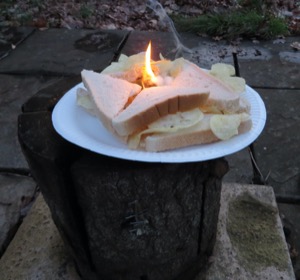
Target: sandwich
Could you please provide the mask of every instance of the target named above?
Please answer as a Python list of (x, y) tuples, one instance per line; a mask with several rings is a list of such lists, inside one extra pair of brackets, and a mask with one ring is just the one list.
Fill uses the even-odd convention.
[(112, 119), (118, 115), (124, 108), (125, 104), (127, 103), (130, 98), (138, 94), (141, 90), (141, 86), (129, 82), (125, 80), (112, 77), (108, 75), (99, 74), (93, 71), (83, 70), (81, 73), (82, 79), (85, 89), (80, 89), (77, 96), (80, 102), (84, 102), (82, 106), (89, 110), (93, 114), (97, 116), (101, 121), (105, 128), (114, 133), (114, 129), (112, 125)]
[(143, 61), (139, 58), (145, 56), (140, 54), (133, 57), (122, 56), (118, 62), (111, 65), (100, 73), (84, 69), (81, 73), (84, 89), (79, 89), (77, 95), (77, 103), (98, 117), (106, 129), (107, 129), (122, 141), (126, 142), (130, 149), (140, 149), (152, 152), (157, 152), (189, 146), (205, 144), (229, 139), (239, 134), (249, 131), (252, 125), (250, 114), (250, 106), (247, 101), (242, 99), (240, 95), (245, 89), (245, 80), (233, 76), (234, 72), (232, 66), (221, 64), (213, 66), (210, 72), (201, 69), (196, 65), (181, 58), (173, 61), (162, 59), (157, 62), (152, 62), (155, 75), (160, 78), (156, 84), (146, 85), (141, 82), (143, 78)]
[(245, 88), (245, 83), (244, 79), (237, 77), (231, 77), (235, 72), (234, 68), (223, 64), (214, 64), (210, 73), (203, 70), (194, 64), (188, 61), (185, 61), (182, 71), (178, 74), (172, 83), (173, 86), (192, 86), (201, 84), (205, 87), (208, 88), (210, 93), (207, 101), (201, 109), (206, 112), (212, 112), (226, 114), (236, 113), (244, 109), (242, 107), (244, 101), (240, 98), (240, 94)]

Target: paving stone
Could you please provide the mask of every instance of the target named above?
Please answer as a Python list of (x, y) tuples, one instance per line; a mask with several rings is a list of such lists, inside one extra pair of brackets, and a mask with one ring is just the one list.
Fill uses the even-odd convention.
[(279, 203), (278, 206), (284, 227), (285, 227), (286, 236), (287, 240), (290, 250), (291, 259), (294, 267), (295, 274), (298, 275), (298, 279), (300, 275), (300, 238), (299, 240), (300, 232), (299, 224), (300, 218), (300, 205), (293, 204)]
[(27, 211), (26, 211), (34, 197), (35, 196), (36, 184), (33, 179), (29, 177), (16, 175), (12, 174), (0, 174), (0, 259), (2, 254), (17, 230), (22, 218), (26, 215)]
[(256, 153), (258, 165), (264, 177), (268, 177), (268, 183), (274, 187), (275, 193), (294, 195), (299, 194), (300, 162), (299, 144), (300, 140), (300, 90), (273, 90), (257, 89), (265, 103), (267, 111), (267, 118), (266, 125), (262, 133), (257, 140), (254, 145)]
[[(278, 279), (287, 280), (291, 280), (295, 279), (292, 265), (290, 257), (276, 203), (272, 187), (255, 185), (223, 184), (221, 200), (221, 205), (217, 235), (217, 240), (210, 266), (205, 279), (209, 280), (222, 279), (258, 280), (262, 279), (269, 280)], [(251, 230), (243, 228), (248, 224), (251, 225)], [(241, 241), (240, 234), (244, 235)], [(262, 217), (267, 217), (270, 219), (266, 220)], [(200, 277), (196, 280), (204, 279)]]
[(25, 73), (29, 74), (39, 73), (55, 75), (74, 75), (79, 74), (83, 68), (87, 69), (100, 70), (107, 66), (111, 62), (123, 41), (127, 37), (128, 31), (71, 30), (65, 29), (48, 29), (43, 31), (38, 30), (5, 58), (0, 61), (0, 73), (8, 73), (12, 74)]
[[(247, 80), (249, 84), (255, 87), (287, 88), (291, 89), (296, 88), (300, 88), (300, 52), (295, 50), (290, 46), (292, 42), (299, 41), (299, 37), (289, 37), (280, 41), (262, 41), (258, 44), (254, 44), (251, 42), (243, 42), (239, 48), (240, 52), (238, 56), (240, 65), (241, 75), (243, 77)], [(254, 54), (254, 58), (247, 57), (247, 53), (251, 52)]]
[(47, 78), (31, 76), (22, 76), (2, 75), (0, 73), (0, 136), (1, 134), (0, 143), (0, 170), (3, 168), (7, 169), (11, 168), (16, 169), (16, 168), (27, 169), (28, 166), (20, 148), (17, 136), (17, 120), (18, 116), (21, 112), (21, 107), (25, 101), (31, 97), (35, 93), (42, 88), (47, 86), (60, 79), (58, 78)]
[(251, 41), (243, 41), (237, 45), (231, 45), (227, 42), (223, 40), (219, 41), (213, 41), (212, 39), (199, 37), (189, 34), (181, 34), (181, 40), (187, 47), (191, 49), (192, 54), (185, 52), (183, 56), (204, 68), (210, 68), (212, 64), (221, 62), (233, 64), (233, 59), (232, 52), (237, 52), (240, 68), (240, 75), (246, 79), (248, 85), (256, 87), (287, 88), (300, 88), (300, 78), (299, 74), (300, 60), (300, 52), (295, 50), (290, 46), (292, 42), (299, 41), (298, 37), (289, 37), (276, 43), (271, 41), (262, 41), (256, 44)]
[(0, 40), (1, 38), (0, 45), (0, 60), (5, 57), (13, 50), (22, 42), (35, 31), (35, 28), (29, 27), (0, 27)]
[(60, 236), (51, 218), (51, 215), (48, 207), (44, 201), (42, 196), (39, 195), (30, 212), (23, 222), (15, 237), (0, 260), (1, 279), (8, 280), (29, 280), (33, 279), (44, 280), (78, 280), (80, 279), (70, 258), (66, 251)]
[(248, 148), (246, 148), (242, 150), (231, 155), (226, 156), (225, 158), (228, 162), (229, 166), (229, 171), (225, 175), (223, 179), (223, 182), (232, 182), (239, 183), (248, 184), (252, 183), (253, 179), (253, 172), (250, 154), (249, 153)]
[(226, 63), (233, 64), (233, 57), (232, 53), (234, 49), (230, 44), (224, 40), (220, 41), (215, 41), (211, 39), (192, 35), (193, 34), (182, 33), (184, 34), (180, 34), (181, 42), (183, 42), (185, 46), (189, 48), (191, 52), (184, 52), (183, 57), (193, 62), (203, 68), (210, 69), (212, 64), (219, 63)]
[(34, 94), (34, 96), (25, 102), (22, 107), (23, 112), (32, 112), (47, 111), (51, 111), (57, 103), (60, 98), (70, 89), (74, 86), (82, 81), (80, 74), (75, 76), (61, 78), (57, 81), (53, 83), (49, 86), (43, 88)]

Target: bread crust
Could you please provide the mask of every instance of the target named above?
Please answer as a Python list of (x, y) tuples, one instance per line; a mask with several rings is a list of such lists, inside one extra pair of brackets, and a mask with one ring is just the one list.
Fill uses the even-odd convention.
[(81, 73), (82, 79), (84, 85), (87, 90), (91, 100), (95, 105), (94, 107), (96, 108), (95, 113), (102, 123), (109, 131), (114, 132), (111, 121), (113, 117), (117, 115), (124, 107), (127, 102), (130, 95), (139, 93), (141, 91), (141, 87), (139, 85), (127, 82), (127, 81), (111, 77), (111, 76), (87, 70), (83, 70)]
[(235, 92), (228, 86), (222, 82), (218, 79), (211, 75), (206, 72), (193, 63), (186, 61), (185, 62), (183, 69), (175, 78), (172, 83), (173, 86), (181, 86), (192, 87), (196, 85), (205, 87), (211, 92), (205, 106), (208, 107), (214, 106), (218, 110), (223, 113), (234, 113), (238, 112), (240, 103), (240, 94)]
[[(210, 118), (206, 115), (205, 119), (195, 126), (173, 133), (168, 133), (148, 136), (144, 140), (143, 146), (146, 151), (153, 152), (157, 152), (186, 147), (196, 145), (214, 143), (221, 140), (214, 134), (210, 128), (209, 122)], [(238, 134), (244, 133), (250, 130), (252, 126), (251, 118), (247, 120), (242, 122), (238, 129)]]

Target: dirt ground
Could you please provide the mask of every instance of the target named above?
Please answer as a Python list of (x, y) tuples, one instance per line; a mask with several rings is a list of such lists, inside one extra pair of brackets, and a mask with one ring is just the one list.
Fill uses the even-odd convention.
[[(149, 6), (156, 6), (158, 13), (160, 8), (156, 5), (160, 3), (168, 15), (198, 16), (203, 14), (228, 12), (232, 10), (241, 8), (241, 3), (243, 8), (247, 7), (251, 1), (247, 0), (238, 1), (236, 0), (163, 0), (159, 1), (153, 0), (133, 0), (129, 1), (121, 0), (113, 1), (103, 0), (88, 0), (84, 1), (72, 0), (57, 1), (55, 0), (46, 1), (40, 0), (5, 0), (0, 2), (0, 26), (15, 26), (26, 25), (42, 28), (52, 27), (73, 29), (76, 28), (115, 29), (144, 30), (159, 30), (163, 31), (164, 27), (157, 13), (153, 13)], [(261, 3), (262, 9), (271, 10), (277, 15), (285, 18), (289, 21), (290, 29), (296, 28), (299, 24), (300, 10), (300, 0), (256, 0)]]

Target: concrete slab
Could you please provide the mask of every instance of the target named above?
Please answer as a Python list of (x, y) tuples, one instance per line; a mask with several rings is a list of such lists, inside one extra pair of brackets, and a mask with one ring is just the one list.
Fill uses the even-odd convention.
[(268, 183), (274, 187), (275, 193), (280, 194), (299, 195), (300, 165), (300, 156), (299, 152), (300, 134), (300, 90), (275, 90), (257, 89), (265, 103), (267, 111), (267, 120), (265, 128), (259, 138), (255, 141), (254, 146), (256, 152), (258, 165), (264, 177), (268, 177)]
[(64, 246), (56, 228), (51, 218), (51, 215), (48, 207), (44, 201), (42, 196), (39, 195), (29, 214), (24, 220), (19, 230), (3, 256), (0, 260), (1, 279), (10, 280), (15, 280), (34, 279), (45, 280), (49, 279), (54, 280), (78, 280), (80, 279), (69, 256), (66, 252)]
[(58, 80), (58, 78), (47, 78), (31, 76), (20, 76), (2, 75), (0, 73), (0, 136), (1, 134), (0, 143), (0, 169), (28, 169), (28, 166), (20, 148), (17, 136), (17, 120), (18, 116), (21, 112), (21, 107), (25, 101), (31, 97), (36, 92), (42, 88)]
[(253, 87), (276, 88), (284, 88), (289, 89), (300, 88), (300, 75), (299, 71), (300, 65), (300, 52), (292, 49), (291, 43), (300, 39), (298, 38), (289, 37), (281, 41), (283, 43), (276, 43), (276, 41), (261, 41), (260, 43), (256, 44), (250, 41), (246, 41), (237, 46), (236, 51), (237, 51), (240, 68), (240, 75), (245, 78), (248, 84)]
[[(292, 265), (281, 222), (276, 204), (275, 197), (272, 188), (267, 186), (248, 185), (230, 184), (224, 184), (221, 197), (221, 205), (217, 235), (217, 240), (210, 266), (205, 279), (210, 280), (223, 279), (258, 280), (262, 279), (271, 280), (275, 279), (290, 280), (295, 279)], [(196, 280), (204, 279), (200, 277)]]
[(300, 205), (290, 204), (279, 203), (278, 206), (285, 231), (286, 236), (290, 251), (291, 258), (294, 268), (296, 279), (300, 279), (300, 238), (299, 240), (300, 232), (299, 222), (300, 220)]
[(28, 100), (23, 104), (22, 108), (23, 112), (32, 112), (47, 111), (51, 111), (57, 103), (60, 98), (69, 90), (74, 86), (82, 81), (80, 74), (75, 76), (67, 77), (63, 77), (53, 83), (49, 86), (43, 88), (34, 94), (33, 97)]
[(243, 41), (238, 44), (233, 45), (223, 40), (219, 41), (215, 41), (209, 38), (203, 38), (188, 34), (181, 34), (181, 41), (193, 52), (190, 54), (185, 52), (183, 56), (204, 68), (210, 68), (212, 64), (219, 62), (233, 64), (232, 52), (236, 50), (240, 67), (240, 75), (246, 79), (248, 85), (256, 87), (287, 88), (300, 88), (300, 52), (295, 50), (290, 46), (292, 42), (299, 41), (299, 37), (289, 37), (283, 40), (277, 41), (263, 41), (256, 43), (249, 41)]
[(0, 61), (0, 73), (11, 74), (33, 74), (40, 73), (54, 75), (72, 75), (79, 74), (83, 68), (97, 70), (101, 70), (111, 62), (122, 43), (128, 34), (128, 31), (107, 31), (85, 30), (51, 29), (48, 29), (43, 31), (38, 30), (5, 58)]
[(180, 35), (181, 41), (185, 46), (189, 48), (191, 52), (184, 52), (183, 57), (193, 62), (203, 68), (210, 69), (212, 64), (219, 63), (226, 63), (233, 64), (233, 58), (232, 53), (234, 49), (227, 41), (223, 40), (219, 41), (215, 41), (210, 38), (208, 38), (197, 36), (190, 34), (184, 33)]
[[(251, 42), (242, 42), (238, 49), (238, 56), (240, 67), (241, 76), (245, 78), (248, 84), (254, 87), (277, 88), (289, 89), (300, 88), (300, 51), (296, 51), (290, 46), (292, 42), (299, 41), (299, 37), (289, 37), (282, 40), (268, 41), (262, 41), (258, 44), (254, 44)], [(253, 55), (249, 56), (249, 55), (252, 51)]]
[(35, 28), (29, 27), (0, 27), (0, 60), (5, 57), (18, 46), (22, 42), (35, 31)]
[(16, 232), (20, 223), (22, 218), (27, 214), (27, 208), (31, 202), (34, 198), (36, 190), (36, 185), (35, 181), (31, 178), (26, 176), (22, 176), (13, 174), (4, 173), (0, 173), (0, 258), (4, 251)]
[(229, 166), (229, 170), (227, 174), (223, 177), (223, 182), (232, 182), (243, 184), (251, 184), (253, 180), (253, 172), (250, 154), (249, 155), (248, 147), (244, 149), (231, 155), (225, 157), (225, 158), (228, 162)]

